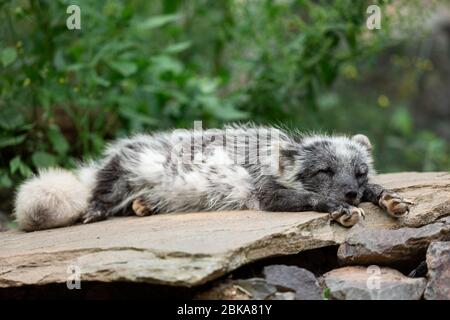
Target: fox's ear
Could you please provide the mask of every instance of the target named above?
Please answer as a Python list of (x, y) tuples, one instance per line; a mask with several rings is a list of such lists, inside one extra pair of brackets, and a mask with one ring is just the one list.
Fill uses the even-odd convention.
[(363, 146), (367, 151), (371, 152), (372, 148), (372, 145), (369, 139), (366, 135), (360, 134), (355, 134), (351, 139), (356, 142)]

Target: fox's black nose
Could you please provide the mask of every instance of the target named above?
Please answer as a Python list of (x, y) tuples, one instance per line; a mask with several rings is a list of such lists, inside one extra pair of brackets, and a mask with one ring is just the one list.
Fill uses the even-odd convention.
[(345, 195), (346, 199), (351, 200), (355, 200), (357, 196), (357, 192), (355, 191), (347, 191)]

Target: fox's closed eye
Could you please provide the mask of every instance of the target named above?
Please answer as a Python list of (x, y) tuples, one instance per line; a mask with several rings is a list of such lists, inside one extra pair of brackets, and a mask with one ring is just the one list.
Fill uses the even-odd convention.
[(316, 174), (322, 174), (331, 175), (329, 176), (334, 175), (334, 171), (330, 168), (323, 168), (325, 169), (321, 169), (316, 172)]

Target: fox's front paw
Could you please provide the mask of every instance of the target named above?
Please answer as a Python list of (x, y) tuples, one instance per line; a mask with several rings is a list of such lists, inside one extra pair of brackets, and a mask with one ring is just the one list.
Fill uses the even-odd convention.
[(403, 216), (408, 213), (409, 213), (410, 209), (410, 205), (415, 204), (410, 200), (402, 197), (394, 191), (387, 190), (382, 193), (379, 200), (379, 205), (392, 216), (396, 218)]
[(343, 204), (330, 214), (331, 218), (346, 227), (350, 227), (354, 225), (360, 221), (360, 220), (365, 218), (365, 214), (363, 209), (349, 205), (345, 204)]
[(152, 214), (151, 210), (146, 207), (143, 201), (139, 198), (138, 198), (134, 200), (132, 204), (132, 209), (137, 216), (147, 216)]

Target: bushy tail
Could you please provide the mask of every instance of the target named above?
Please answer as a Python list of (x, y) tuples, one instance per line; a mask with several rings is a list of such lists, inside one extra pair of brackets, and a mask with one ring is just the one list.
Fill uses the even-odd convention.
[(14, 213), (20, 229), (27, 231), (31, 231), (52, 228), (67, 226), (73, 224), (79, 219), (82, 212), (86, 210), (90, 191), (88, 185), (84, 183), (73, 173), (69, 171), (61, 169), (48, 169), (40, 171), (38, 175), (26, 181), (19, 187), (16, 198)]

